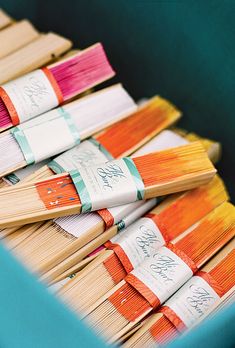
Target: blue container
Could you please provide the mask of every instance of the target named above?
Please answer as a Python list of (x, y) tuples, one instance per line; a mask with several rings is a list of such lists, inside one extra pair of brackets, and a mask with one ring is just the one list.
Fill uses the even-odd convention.
[[(235, 105), (235, 48), (234, 41), (235, 27), (234, 23), (235, 1), (194, 1), (186, 0), (170, 1), (126, 0), (112, 1), (108, 0), (70, 1), (9, 0), (5, 1), (0, 0), (0, 5), (14, 17), (18, 19), (28, 17), (42, 31), (54, 30), (70, 38), (80, 47), (85, 47), (97, 41), (103, 42), (112, 63), (117, 72), (117, 80), (123, 82), (126, 88), (136, 99), (158, 93), (174, 102), (185, 114), (180, 125), (203, 136), (213, 138), (221, 142), (223, 146), (223, 157), (218, 169), (228, 186), (233, 199), (235, 195), (233, 183), (235, 174), (234, 141), (235, 119), (234, 115)], [(4, 249), (0, 247), (0, 309), (1, 313), (0, 326), (0, 347), (8, 348), (22, 347), (26, 348), (103, 347), (104, 343), (89, 330), (16, 262)], [(235, 347), (235, 307), (232, 306), (214, 318), (171, 345), (172, 348), (198, 347)]]

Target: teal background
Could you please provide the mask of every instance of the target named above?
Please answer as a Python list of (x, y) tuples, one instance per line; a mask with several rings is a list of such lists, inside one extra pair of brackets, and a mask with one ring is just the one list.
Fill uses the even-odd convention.
[(183, 110), (184, 115), (181, 126), (222, 142), (223, 146), (223, 157), (218, 167), (229, 188), (231, 194), (235, 199), (235, 192), (233, 181), (235, 174), (234, 139), (235, 121), (234, 117), (235, 103), (234, 93), (235, 89), (235, 27), (234, 23), (235, 9), (235, 0), (167, 0), (163, 1), (117, 0), (100, 0), (66, 1), (0, 0), (0, 5), (18, 19), (25, 17), (30, 18), (38, 28), (45, 31), (53, 30), (74, 40), (75, 46), (83, 48), (97, 41), (102, 41), (112, 63), (117, 72), (116, 81), (121, 81), (128, 90), (136, 99), (151, 96), (157, 93), (173, 101), (177, 106)]
[[(72, 1), (0, 0), (0, 6), (17, 19), (27, 17), (42, 31), (52, 30), (73, 39), (75, 46), (83, 48), (97, 41), (102, 41), (117, 74), (115, 81), (121, 81), (131, 94), (137, 99), (150, 96), (157, 93), (173, 101), (185, 114), (180, 126), (223, 142), (223, 157), (218, 167), (229, 188), (231, 194), (235, 197), (233, 181), (235, 174), (234, 139), (235, 121), (234, 117), (235, 103), (235, 47), (234, 43), (235, 31), (234, 19), (235, 11), (235, 0), (180, 0), (176, 1), (100, 0)], [(0, 307), (2, 315), (0, 321), (0, 348), (31, 347), (94, 347), (98, 348), (103, 344), (80, 324), (73, 314), (68, 311), (58, 302), (19, 265), (5, 250), (0, 247), (0, 278), (3, 286), (0, 286)], [(198, 347), (220, 347), (227, 348), (234, 347), (235, 335), (234, 329), (235, 311), (233, 306), (209, 322), (207, 326), (200, 327), (179, 341), (173, 344), (171, 348)]]
[(41, 284), (31, 275), (0, 245), (0, 282), (1, 280), (0, 290), (0, 348), (7, 348), (89, 348), (93, 347), (98, 348), (105, 348), (106, 346), (99, 338), (94, 336), (85, 326), (83, 322), (79, 322), (76, 316), (67, 310), (63, 304), (58, 302), (55, 297), (50, 294), (45, 287)]

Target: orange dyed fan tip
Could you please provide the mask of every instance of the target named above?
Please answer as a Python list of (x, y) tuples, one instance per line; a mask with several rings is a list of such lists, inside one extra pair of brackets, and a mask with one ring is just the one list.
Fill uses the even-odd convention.
[[(96, 181), (98, 177), (101, 181), (99, 195), (101, 202), (97, 202), (91, 201), (92, 208), (99, 209), (106, 208), (111, 206), (129, 203), (141, 198), (146, 199), (152, 198), (166, 194), (192, 189), (208, 182), (212, 179), (216, 171), (200, 143), (195, 142), (184, 146), (153, 153), (131, 159), (111, 161), (104, 164), (91, 167), (84, 168), (84, 172), (91, 173), (94, 177), (91, 178), (92, 186)], [(70, 214), (78, 213), (82, 210), (81, 197), (78, 195), (77, 190), (83, 193), (85, 176), (81, 176), (81, 170), (75, 174), (72, 181), (69, 174), (57, 175), (38, 182), (22, 184), (22, 185), (1, 190), (0, 195), (0, 208), (1, 212), (0, 225), (2, 227), (16, 224), (33, 222)], [(118, 180), (115, 171), (115, 180), (112, 184), (114, 189), (111, 196), (110, 191), (105, 188), (111, 184), (102, 174), (107, 170), (108, 165), (108, 169), (113, 168), (118, 169)], [(85, 190), (91, 189), (85, 185)], [(105, 201), (102, 200), (105, 194)]]
[[(103, 262), (105, 267), (116, 283), (121, 281), (123, 272), (119, 275), (117, 271), (118, 268), (124, 269), (128, 273), (136, 267), (136, 262), (141, 262), (141, 256), (143, 257), (142, 261), (150, 254), (175, 238), (199, 221), (219, 205), (228, 199), (227, 193), (222, 181), (217, 175), (208, 184), (182, 194), (173, 195), (166, 199), (149, 213), (144, 216), (144, 219), (141, 218), (134, 223), (122, 233), (119, 239), (111, 240), (105, 243), (106, 248), (114, 251), (115, 255), (110, 256), (107, 254), (108, 259)], [(142, 249), (139, 245), (141, 239)], [(150, 230), (152, 239), (149, 237)], [(129, 243), (132, 247), (128, 248)], [(129, 241), (126, 246), (127, 239)]]
[[(68, 301), (73, 309), (78, 311), (80, 315), (85, 312), (89, 308), (100, 298), (122, 280), (135, 268), (142, 262), (167, 242), (178, 236), (202, 218), (216, 207), (221, 204), (228, 198), (222, 180), (216, 175), (210, 183), (188, 192), (179, 194), (172, 195), (154, 208), (153, 210), (137, 220), (115, 237), (105, 243), (106, 251), (102, 251), (99, 256), (86, 267), (82, 272), (73, 278), (61, 291), (64, 296), (64, 300)], [(94, 287), (94, 285), (99, 280), (103, 285), (99, 287)], [(191, 212), (193, 206), (195, 206), (193, 215)], [(83, 291), (87, 297), (82, 296)]]
[[(120, 289), (112, 292), (108, 299), (112, 304), (128, 321), (133, 322), (140, 319), (142, 315), (147, 314), (166, 300), (190, 278), (204, 264), (230, 240), (235, 236), (235, 207), (229, 203), (224, 203), (210, 213), (193, 229), (192, 229), (185, 235), (178, 237), (179, 241), (174, 241), (166, 247), (163, 247), (128, 274), (123, 285), (120, 284)], [(165, 279), (171, 279), (175, 280), (171, 282), (165, 281)], [(164, 272), (161, 267), (164, 261)], [(129, 310), (132, 305), (135, 311)], [(165, 262), (170, 263), (167, 268)], [(125, 297), (126, 301), (122, 301)], [(158, 272), (162, 269), (162, 272)]]
[(156, 208), (156, 211), (159, 211), (155, 218), (158, 227), (166, 237), (168, 241), (180, 235), (184, 231), (205, 216), (216, 207), (229, 199), (229, 197), (222, 179), (217, 174), (209, 183), (182, 194), (178, 194), (171, 196)]
[(178, 291), (172, 296), (170, 300), (165, 303), (158, 313), (152, 315), (149, 319), (143, 326), (140, 331), (132, 337), (127, 345), (128, 348), (131, 343), (135, 346), (134, 342), (143, 341), (144, 337), (153, 338), (158, 344), (165, 343), (173, 339), (181, 332), (194, 326), (199, 320), (214, 308), (216, 308), (216, 303), (220, 303), (220, 299), (224, 297), (229, 290), (233, 288), (235, 284), (234, 272), (235, 270), (235, 239), (233, 238), (219, 253)]
[(184, 252), (195, 264), (199, 268), (203, 265), (217, 252), (228, 242), (234, 237), (235, 233), (235, 207), (231, 203), (225, 202), (211, 212), (204, 218), (201, 221), (194, 225), (194, 230), (191, 229), (181, 237), (176, 238), (173, 242), (176, 247)]
[[(176, 122), (181, 116), (181, 112), (168, 101), (158, 96), (151, 98), (144, 106), (139, 107), (137, 111), (127, 118), (110, 127), (96, 136), (96, 140), (115, 158), (123, 157), (132, 153), (153, 137), (162, 130)], [(128, 145), (128, 151), (127, 148), (127, 143)]]

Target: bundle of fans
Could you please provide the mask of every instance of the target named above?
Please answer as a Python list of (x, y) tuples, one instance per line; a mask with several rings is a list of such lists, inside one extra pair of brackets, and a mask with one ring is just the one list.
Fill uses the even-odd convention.
[[(234, 299), (235, 281), (235, 207), (229, 202), (229, 197), (224, 184), (214, 166), (221, 156), (220, 143), (174, 127), (182, 114), (173, 104), (157, 95), (137, 104), (121, 84), (116, 84), (106, 88), (96, 87), (115, 75), (102, 45), (98, 43), (81, 51), (72, 51), (47, 67), (44, 60), (37, 66), (31, 64), (12, 75), (6, 75), (0, 88), (0, 211), (0, 237), (5, 246), (32, 272), (91, 327), (108, 342), (117, 342), (125, 347), (151, 347), (157, 344), (163, 345), (200, 322)], [(32, 35), (39, 35), (29, 23), (13, 23), (9, 20), (8, 26), (0, 31), (3, 41), (15, 36), (19, 29), (27, 31), (31, 46)], [(4, 59), (6, 64), (27, 44), (16, 40), (0, 48), (0, 67)], [(59, 54), (71, 48), (68, 40), (59, 38), (67, 43)], [(15, 47), (13, 54), (8, 47)]]

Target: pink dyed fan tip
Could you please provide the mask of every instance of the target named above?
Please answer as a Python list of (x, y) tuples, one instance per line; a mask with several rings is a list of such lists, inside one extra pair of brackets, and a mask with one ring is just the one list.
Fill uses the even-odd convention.
[(89, 48), (85, 49), (74, 56), (58, 64), (47, 67), (53, 75), (62, 93), (64, 100), (66, 100), (85, 90), (94, 86), (114, 76), (115, 73), (110, 64), (108, 60), (105, 52), (103, 47), (101, 43), (97, 43)]
[[(47, 75), (49, 74), (54, 82), (54, 86), (58, 89), (62, 99), (58, 102), (66, 101), (72, 98), (90, 88), (116, 75), (108, 60), (103, 47), (101, 43), (98, 43), (80, 52), (75, 55), (47, 67), (44, 71)], [(17, 124), (12, 121), (11, 111), (0, 97), (0, 128), (9, 127)]]

